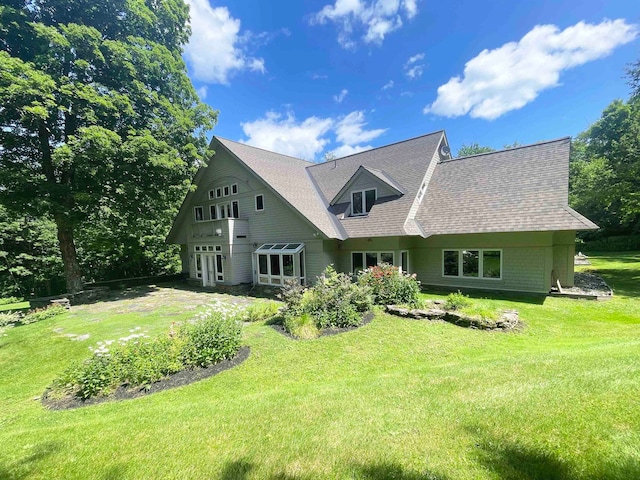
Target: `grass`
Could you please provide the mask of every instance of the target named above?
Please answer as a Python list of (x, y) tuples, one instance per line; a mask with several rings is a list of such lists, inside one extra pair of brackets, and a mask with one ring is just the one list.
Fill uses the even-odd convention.
[(0, 307), (0, 312), (10, 310), (25, 310), (29, 309), (30, 305), (30, 304), (27, 300), (26, 302), (22, 302), (9, 304), (1, 304)]
[(112, 313), (99, 317), (69, 313), (40, 323), (13, 329), (0, 342), (0, 478), (137, 478), (314, 479), (319, 478), (394, 479), (627, 479), (640, 477), (640, 254), (609, 254), (592, 257), (593, 269), (600, 270), (617, 294), (611, 301), (603, 302), (518, 295), (474, 299), (479, 309), (517, 308), (528, 327), (519, 334), (467, 330), (447, 323), (408, 320), (380, 314), (368, 325), (350, 332), (309, 341), (292, 341), (260, 322), (245, 326), (244, 343), (250, 345), (253, 353), (241, 366), (195, 384), (133, 400), (103, 404), (70, 411), (46, 411), (35, 398), (71, 360), (86, 357), (88, 342), (76, 342), (60, 336), (53, 329), (91, 334), (90, 342), (116, 338), (137, 325), (152, 332), (165, 331), (171, 322), (190, 316), (176, 306), (145, 313)]

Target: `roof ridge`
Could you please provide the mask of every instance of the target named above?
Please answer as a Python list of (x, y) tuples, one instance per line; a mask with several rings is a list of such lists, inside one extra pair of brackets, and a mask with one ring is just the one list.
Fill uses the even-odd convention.
[(213, 135), (213, 137), (219, 140), (223, 140), (231, 142), (240, 145), (263, 151), (269, 153), (274, 154), (293, 159), (307, 163), (312, 164), (312, 165), (317, 163), (300, 158), (289, 155), (284, 154), (263, 148), (254, 146), (246, 143), (240, 142), (224, 137)]
[(440, 130), (436, 131), (396, 142), (355, 153), (342, 157), (322, 162), (312, 162), (313, 164), (308, 166), (311, 167), (321, 165), (331, 162), (335, 162), (359, 155), (367, 153), (384, 148), (390, 147), (396, 145), (407, 142), (434, 135), (439, 134), (444, 132), (444, 128)]
[(560, 138), (556, 139), (537, 142), (530, 144), (525, 145), (521, 145), (514, 147), (506, 148), (489, 152), (485, 152), (472, 155), (465, 156), (453, 158), (441, 161), (440, 163), (447, 163), (455, 161), (460, 160), (483, 156), (506, 152), (509, 151), (527, 148), (553, 143), (569, 140), (571, 140), (570, 136)]

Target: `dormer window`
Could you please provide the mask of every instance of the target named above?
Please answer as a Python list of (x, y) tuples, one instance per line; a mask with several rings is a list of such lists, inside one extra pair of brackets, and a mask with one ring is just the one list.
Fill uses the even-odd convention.
[(351, 193), (351, 212), (352, 216), (358, 216), (367, 215), (370, 211), (374, 204), (376, 199), (376, 189), (366, 189), (368, 190), (355, 191)]

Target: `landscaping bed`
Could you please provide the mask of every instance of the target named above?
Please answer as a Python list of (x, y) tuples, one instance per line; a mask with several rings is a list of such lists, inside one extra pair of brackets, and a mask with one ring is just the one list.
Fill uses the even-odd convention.
[(47, 409), (56, 410), (74, 409), (85, 406), (94, 405), (110, 401), (118, 401), (136, 398), (187, 385), (210, 377), (239, 365), (249, 357), (250, 351), (249, 346), (242, 346), (232, 359), (225, 360), (205, 368), (196, 368), (188, 370), (183, 370), (153, 383), (147, 388), (135, 387), (130, 387), (126, 385), (121, 385), (111, 395), (94, 397), (83, 400), (71, 395), (58, 398), (51, 396), (51, 390), (47, 389), (40, 400)]

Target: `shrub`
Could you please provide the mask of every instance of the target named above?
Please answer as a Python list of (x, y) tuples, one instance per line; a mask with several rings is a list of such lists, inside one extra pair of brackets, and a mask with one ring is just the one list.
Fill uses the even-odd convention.
[(298, 316), (289, 315), (285, 316), (284, 323), (283, 323), (285, 330), (295, 337), (303, 339), (310, 339), (318, 337), (319, 332), (314, 319), (309, 313), (304, 313)]
[(220, 361), (234, 357), (240, 347), (241, 331), (241, 324), (234, 317), (225, 317), (217, 312), (209, 312), (197, 322), (183, 325), (179, 330), (177, 336), (184, 342), (180, 356), (182, 363), (188, 367), (206, 367)]
[(275, 302), (259, 302), (261, 303), (256, 303), (250, 306), (244, 311), (243, 320), (249, 322), (269, 321), (278, 315), (280, 306)]
[(471, 305), (471, 302), (468, 296), (465, 295), (458, 291), (459, 292), (451, 293), (448, 295), (444, 305), (444, 308), (448, 310), (458, 310), (462, 309)]
[(67, 311), (65, 307), (61, 305), (50, 305), (40, 309), (30, 310), (20, 321), (21, 324), (25, 325), (42, 321), (53, 317), (66, 312)]
[(415, 275), (408, 275), (404, 274), (395, 266), (388, 264), (384, 264), (377, 266), (368, 268), (358, 277), (358, 284), (370, 287), (376, 304), (385, 305), (391, 304), (416, 306), (419, 302), (420, 284)]
[(348, 275), (336, 272), (332, 266), (328, 266), (312, 288), (305, 289), (297, 284), (287, 283), (279, 296), (286, 303), (284, 311), (284, 327), (290, 334), (297, 335), (294, 331), (300, 325), (308, 325), (309, 319), (305, 314), (309, 315), (315, 325), (315, 330), (337, 327), (343, 327), (356, 326), (362, 324), (362, 314), (372, 307), (372, 299), (369, 287), (363, 286), (353, 283)]
[(13, 296), (8, 297), (0, 298), (0, 305), (7, 305), (24, 302), (23, 301), (23, 299)]
[[(193, 322), (183, 325), (175, 332), (171, 330), (168, 335), (150, 339), (142, 333), (135, 333), (115, 341), (98, 342), (98, 348), (92, 350), (94, 355), (83, 362), (76, 362), (55, 379), (52, 385), (52, 395), (71, 394), (84, 400), (97, 395), (106, 394), (121, 385), (149, 388), (151, 384), (171, 374), (187, 368), (209, 366), (222, 360), (232, 358), (239, 350), (241, 334), (241, 324), (235, 317), (227, 316), (223, 313), (210, 310)], [(136, 332), (139, 328), (131, 331)]]

